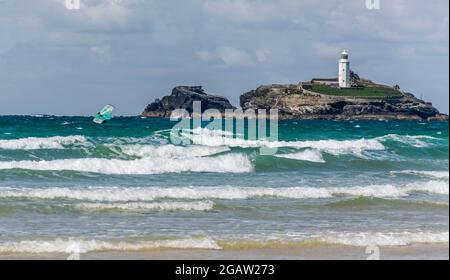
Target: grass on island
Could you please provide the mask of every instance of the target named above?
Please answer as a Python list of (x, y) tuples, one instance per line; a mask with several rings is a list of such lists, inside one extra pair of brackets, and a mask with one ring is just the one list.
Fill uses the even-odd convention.
[(356, 88), (352, 89), (348, 88), (337, 88), (326, 85), (311, 85), (310, 91), (322, 94), (338, 96), (364, 97), (382, 97), (389, 98), (396, 97), (400, 97), (403, 95), (400, 91), (393, 89), (381, 87), (372, 87)]

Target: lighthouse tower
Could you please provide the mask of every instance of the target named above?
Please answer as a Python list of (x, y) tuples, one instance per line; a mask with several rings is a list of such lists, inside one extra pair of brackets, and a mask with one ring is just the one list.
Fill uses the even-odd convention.
[(339, 61), (339, 87), (342, 88), (349, 88), (351, 87), (350, 80), (350, 66), (349, 57), (348, 53), (344, 50), (341, 54), (341, 57)]

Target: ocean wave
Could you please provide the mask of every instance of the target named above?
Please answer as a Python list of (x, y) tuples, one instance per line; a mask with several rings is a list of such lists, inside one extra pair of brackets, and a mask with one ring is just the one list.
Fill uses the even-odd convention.
[(86, 143), (87, 141), (86, 137), (77, 135), (73, 136), (59, 136), (44, 138), (31, 137), (25, 138), (5, 140), (0, 140), (0, 149), (9, 150), (27, 150), (50, 149), (63, 149), (67, 146), (79, 143)]
[(440, 140), (440, 138), (424, 135), (418, 135), (414, 136), (406, 135), (390, 134), (370, 139), (339, 140), (327, 139), (329, 140), (281, 141), (255, 140), (247, 140), (238, 137), (234, 138), (229, 132), (218, 130), (212, 130), (204, 128), (197, 128), (190, 130), (185, 130), (179, 135), (183, 138), (193, 142), (191, 143), (208, 146), (224, 146), (250, 148), (264, 147), (273, 148), (289, 147), (298, 148), (311, 148), (337, 155), (348, 153), (360, 154), (366, 150), (385, 150), (385, 146), (381, 143), (389, 140), (417, 147), (427, 147), (430, 145), (423, 140)]
[(126, 155), (143, 158), (147, 157), (170, 158), (181, 158), (200, 157), (209, 156), (221, 153), (230, 151), (230, 148), (226, 147), (216, 147), (194, 146), (181, 146), (169, 145), (157, 146), (134, 144), (136, 145), (125, 145), (119, 146), (120, 152)]
[(442, 207), (448, 208), (449, 202), (442, 201), (420, 200), (411, 200), (397, 199), (385, 198), (363, 197), (356, 198), (351, 198), (338, 201), (327, 204), (325, 205), (334, 208), (358, 208), (358, 209), (367, 207), (384, 205), (396, 207), (418, 207), (437, 208), (435, 207), (444, 208)]
[(133, 242), (123, 241), (116, 241), (88, 240), (67, 239), (45, 240), (30, 240), (20, 241), (0, 242), (0, 253), (64, 253), (68, 254), (79, 253), (85, 253), (97, 251), (143, 251), (157, 249), (210, 249), (219, 250), (221, 248), (215, 240), (208, 238), (192, 238), (188, 239), (168, 240), (140, 241)]
[(429, 177), (440, 179), (449, 179), (449, 171), (428, 171), (410, 170), (405, 170), (401, 171), (392, 171), (391, 174), (403, 174), (420, 175), (424, 176)]
[(399, 198), (406, 197), (414, 193), (421, 192), (433, 194), (449, 195), (449, 183), (441, 181), (431, 181), (424, 183), (409, 184), (404, 186), (382, 185), (343, 187), (284, 187), (280, 188), (260, 187), (242, 187), (228, 186), (206, 187), (127, 187), (101, 187), (79, 188), (52, 187), (48, 188), (2, 188), (0, 191), (0, 198), (57, 199), (67, 199), (93, 201), (107, 201), (112, 202), (135, 201), (152, 201), (158, 199), (186, 199), (195, 200), (208, 199), (241, 200), (262, 197), (273, 197), (297, 199), (309, 199), (330, 198), (340, 196), (369, 197), (384, 198)]
[(367, 246), (371, 245), (386, 246), (405, 246), (413, 244), (449, 243), (449, 232), (441, 232), (437, 233), (431, 232), (394, 232), (388, 233), (376, 232), (342, 233), (330, 232), (325, 236), (318, 236), (314, 238), (322, 242), (334, 244), (339, 244), (351, 246)]
[(428, 147), (430, 143), (423, 141), (424, 139), (429, 140), (439, 140), (439, 138), (431, 137), (433, 136), (421, 135), (413, 136), (407, 135), (390, 134), (376, 138), (382, 141), (389, 141), (387, 140), (398, 142), (415, 147), (420, 148)]
[(132, 211), (143, 211), (147, 210), (160, 211), (205, 211), (212, 210), (215, 204), (211, 201), (197, 201), (195, 202), (166, 202), (144, 203), (140, 202), (122, 203), (81, 203), (74, 206), (77, 208), (83, 210), (100, 211), (109, 210)]
[(416, 183), (411, 183), (405, 186), (404, 188), (407, 192), (411, 193), (412, 192), (420, 192), (437, 194), (444, 195), (449, 195), (449, 182), (447, 181), (426, 181), (428, 182)]
[(106, 159), (100, 158), (66, 159), (47, 161), (14, 161), (0, 162), (0, 170), (13, 169), (18, 169), (48, 171), (73, 171), (106, 174), (139, 175), (169, 173), (196, 172), (229, 173), (244, 173), (253, 171), (252, 163), (246, 155), (238, 154), (227, 154), (214, 157), (204, 157), (179, 159), (161, 158), (147, 158), (132, 160)]
[(371, 245), (380, 246), (406, 246), (414, 244), (424, 244), (449, 243), (449, 232), (357, 232), (343, 232), (327, 231), (325, 232), (306, 233), (300, 232), (274, 233), (272, 234), (268, 233), (264, 235), (258, 234), (237, 235), (232, 237), (227, 240), (220, 240), (218, 243), (225, 249), (269, 248), (292, 247), (315, 244), (320, 245), (326, 244), (352, 246), (357, 247), (363, 247)]
[(303, 149), (305, 148), (309, 148), (325, 152), (334, 155), (338, 155), (352, 153), (358, 155), (367, 150), (384, 150), (385, 147), (379, 140), (375, 139), (339, 140), (327, 140), (305, 141), (279, 141), (257, 140), (247, 140), (240, 138), (223, 137), (216, 134), (220, 133), (216, 131), (208, 132), (204, 132), (208, 129), (199, 131), (201, 131), (199, 134), (182, 132), (182, 136), (188, 139), (197, 145), (216, 147), (226, 146), (230, 147), (253, 148), (265, 147), (270, 148), (280, 148), (287, 147)]
[(318, 163), (325, 163), (325, 161), (322, 156), (322, 155), (319, 151), (315, 150), (308, 149), (297, 153), (280, 154), (274, 155), (277, 157), (290, 159), (304, 161), (308, 161)]
[(124, 252), (141, 252), (164, 249), (204, 249), (209, 250), (267, 248), (298, 247), (309, 244), (329, 244), (362, 247), (373, 245), (378, 246), (406, 246), (416, 244), (437, 244), (449, 242), (449, 232), (406, 232), (339, 232), (303, 233), (269, 234), (262, 235), (258, 234), (251, 234), (232, 237), (228, 237), (214, 238), (210, 237), (160, 240), (148, 240), (126, 241), (86, 240), (73, 238), (48, 240), (29, 240), (0, 242), (0, 253), (24, 253), (37, 254), (48, 253), (71, 254), (83, 254), (91, 252), (117, 251)]

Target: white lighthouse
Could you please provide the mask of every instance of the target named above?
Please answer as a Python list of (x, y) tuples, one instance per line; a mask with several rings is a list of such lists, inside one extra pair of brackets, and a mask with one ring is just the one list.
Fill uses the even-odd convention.
[(341, 54), (341, 57), (339, 61), (339, 73), (338, 77), (339, 81), (339, 87), (342, 88), (349, 88), (351, 87), (350, 78), (350, 66), (349, 57), (348, 53), (344, 50)]

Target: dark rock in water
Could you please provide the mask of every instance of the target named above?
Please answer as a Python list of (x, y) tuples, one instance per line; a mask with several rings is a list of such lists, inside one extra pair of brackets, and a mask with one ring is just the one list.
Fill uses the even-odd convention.
[(201, 101), (201, 109), (202, 113), (209, 109), (216, 109), (223, 113), (224, 113), (226, 109), (235, 109), (231, 104), (228, 99), (220, 96), (205, 93), (201, 86), (178, 86), (173, 89), (171, 95), (165, 96), (161, 99), (157, 99), (152, 103), (147, 106), (141, 116), (152, 117), (170, 117), (173, 110), (180, 109), (184, 109), (192, 115), (193, 109), (193, 101)]
[[(418, 99), (412, 94), (403, 92), (395, 97), (388, 97), (346, 96), (322, 94), (310, 91), (309, 89), (304, 88), (303, 83), (290, 85), (271, 85), (261, 86), (256, 89), (243, 94), (240, 99), (240, 104), (243, 110), (252, 109), (279, 109), (279, 119), (351, 119), (374, 120), (384, 119), (389, 120), (448, 120), (448, 116), (440, 113), (431, 103)], [(356, 82), (362, 85), (377, 86), (394, 89), (395, 88), (375, 84), (369, 80), (363, 80), (354, 74), (353, 77)]]

